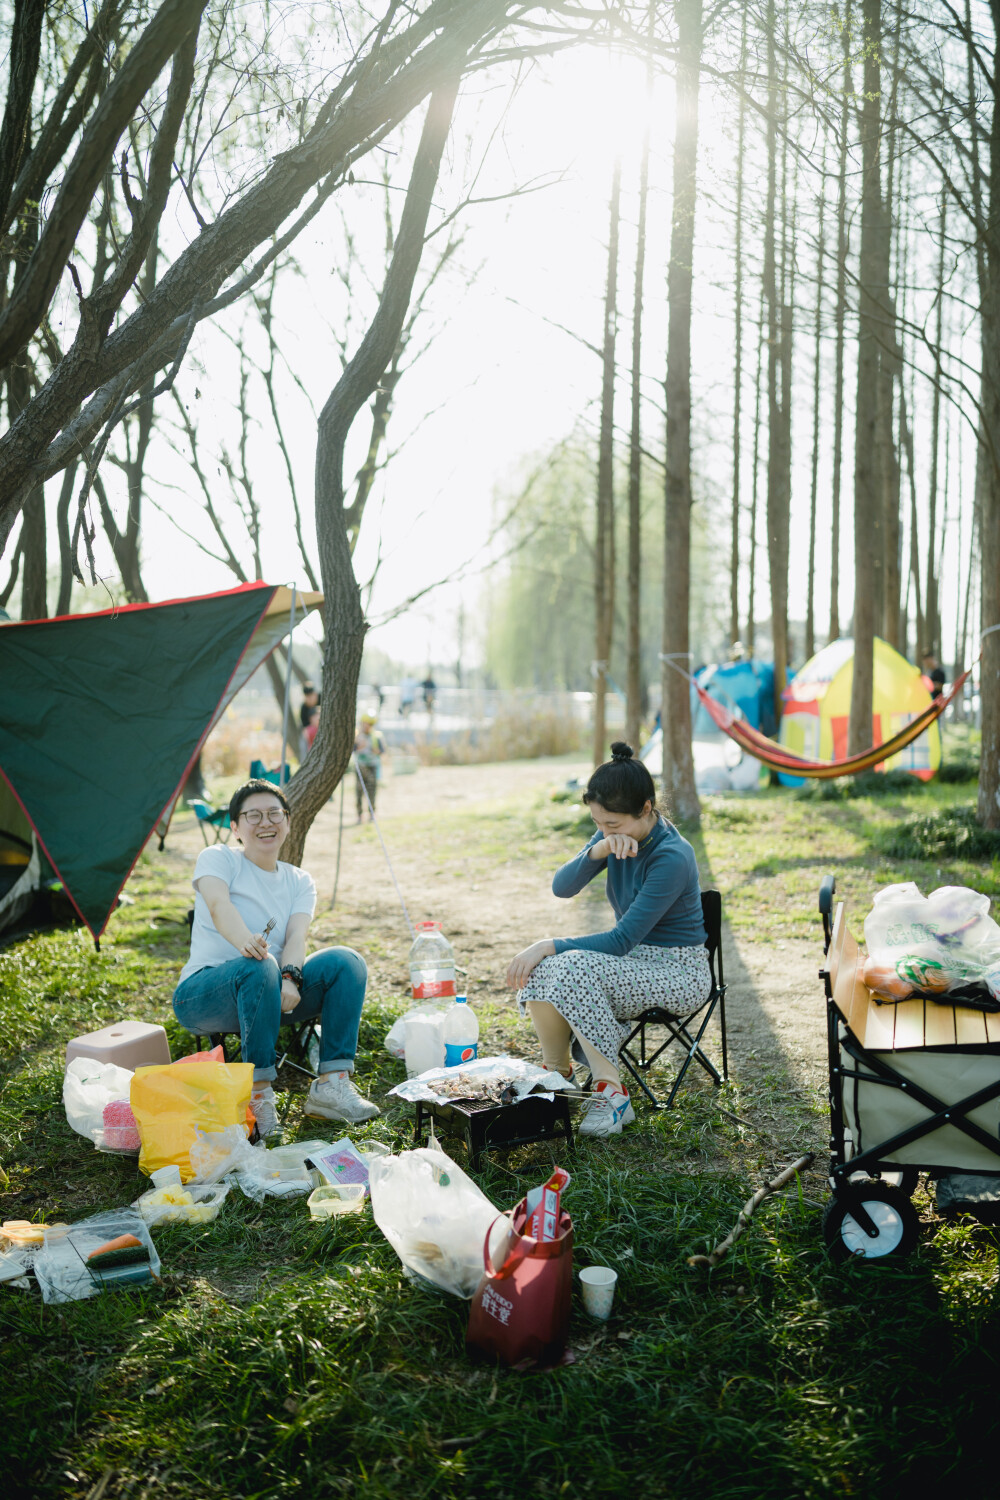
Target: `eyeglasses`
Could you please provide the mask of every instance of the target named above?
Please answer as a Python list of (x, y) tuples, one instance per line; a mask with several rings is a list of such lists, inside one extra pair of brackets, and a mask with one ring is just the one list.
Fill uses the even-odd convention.
[(240, 814), (252, 826), (258, 826), (266, 816), (271, 824), (281, 824), (287, 815), (285, 808), (275, 807), (270, 807), (264, 810), (254, 809), (245, 811)]

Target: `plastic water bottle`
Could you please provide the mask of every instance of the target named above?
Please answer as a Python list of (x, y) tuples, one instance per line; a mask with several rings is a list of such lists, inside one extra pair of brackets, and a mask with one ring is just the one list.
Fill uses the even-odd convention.
[(466, 995), (457, 995), (454, 1003), (447, 1012), (442, 1027), (445, 1046), (445, 1066), (449, 1067), (471, 1062), (478, 1056), (479, 1025), (477, 1017), (468, 1004)]
[(409, 955), (409, 964), (412, 995), (415, 1000), (420, 1001), (454, 997), (456, 991), (454, 957), (451, 945), (443, 935), (438, 922), (423, 922), (419, 927)]

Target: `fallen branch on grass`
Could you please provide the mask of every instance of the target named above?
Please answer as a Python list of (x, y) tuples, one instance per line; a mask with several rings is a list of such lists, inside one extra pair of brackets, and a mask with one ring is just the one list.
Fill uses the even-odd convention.
[(713, 1270), (724, 1258), (732, 1246), (743, 1233), (757, 1208), (767, 1197), (780, 1189), (796, 1175), (810, 1166), (814, 1159), (814, 1153), (808, 1153), (783, 1170), (771, 1181), (758, 1190), (745, 1204), (732, 1231), (707, 1255), (695, 1255), (688, 1258), (688, 1266)]

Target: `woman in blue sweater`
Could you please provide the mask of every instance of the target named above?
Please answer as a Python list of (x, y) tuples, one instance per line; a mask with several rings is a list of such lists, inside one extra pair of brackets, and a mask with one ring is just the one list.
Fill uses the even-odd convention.
[(626, 743), (615, 742), (611, 760), (596, 768), (583, 795), (598, 829), (583, 850), (555, 873), (553, 894), (567, 899), (579, 893), (602, 869), (607, 871), (607, 895), (617, 921), (611, 930), (567, 939), (544, 938), (518, 954), (508, 966), (507, 985), (518, 990), (521, 1013), (528, 1011), (541, 1043), (545, 1067), (572, 1076), (571, 1049), (589, 1066), (595, 1088), (580, 1123), (581, 1134), (615, 1135), (635, 1117), (617, 1065), (618, 1050), (630, 1031), (632, 1019), (649, 1007), (661, 1006), (682, 1017), (693, 1013), (709, 998), (711, 982), (696, 857), (691, 846), (657, 809), (653, 779)]

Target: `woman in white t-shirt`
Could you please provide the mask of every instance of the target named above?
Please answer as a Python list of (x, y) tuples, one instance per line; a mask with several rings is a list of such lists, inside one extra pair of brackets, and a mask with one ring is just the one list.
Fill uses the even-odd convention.
[[(357, 1093), (351, 1081), (367, 978), (366, 962), (349, 947), (326, 948), (305, 958), (305, 941), (316, 898), (314, 881), (306, 872), (277, 858), (289, 831), (289, 805), (283, 790), (260, 778), (246, 783), (233, 794), (229, 810), (231, 827), (241, 849), (219, 844), (201, 851), (194, 870), (195, 906), (190, 955), (172, 999), (176, 1016), (187, 1030), (199, 1034), (240, 1031), (243, 1060), (255, 1064), (251, 1105), (261, 1136), (273, 1135), (278, 1126), (273, 1089), (276, 1041), (283, 1019), (296, 1024), (321, 1017), (319, 1076), (310, 1087), (305, 1114), (354, 1123), (376, 1117), (380, 1110)], [(275, 924), (264, 938), (269, 920)]]

